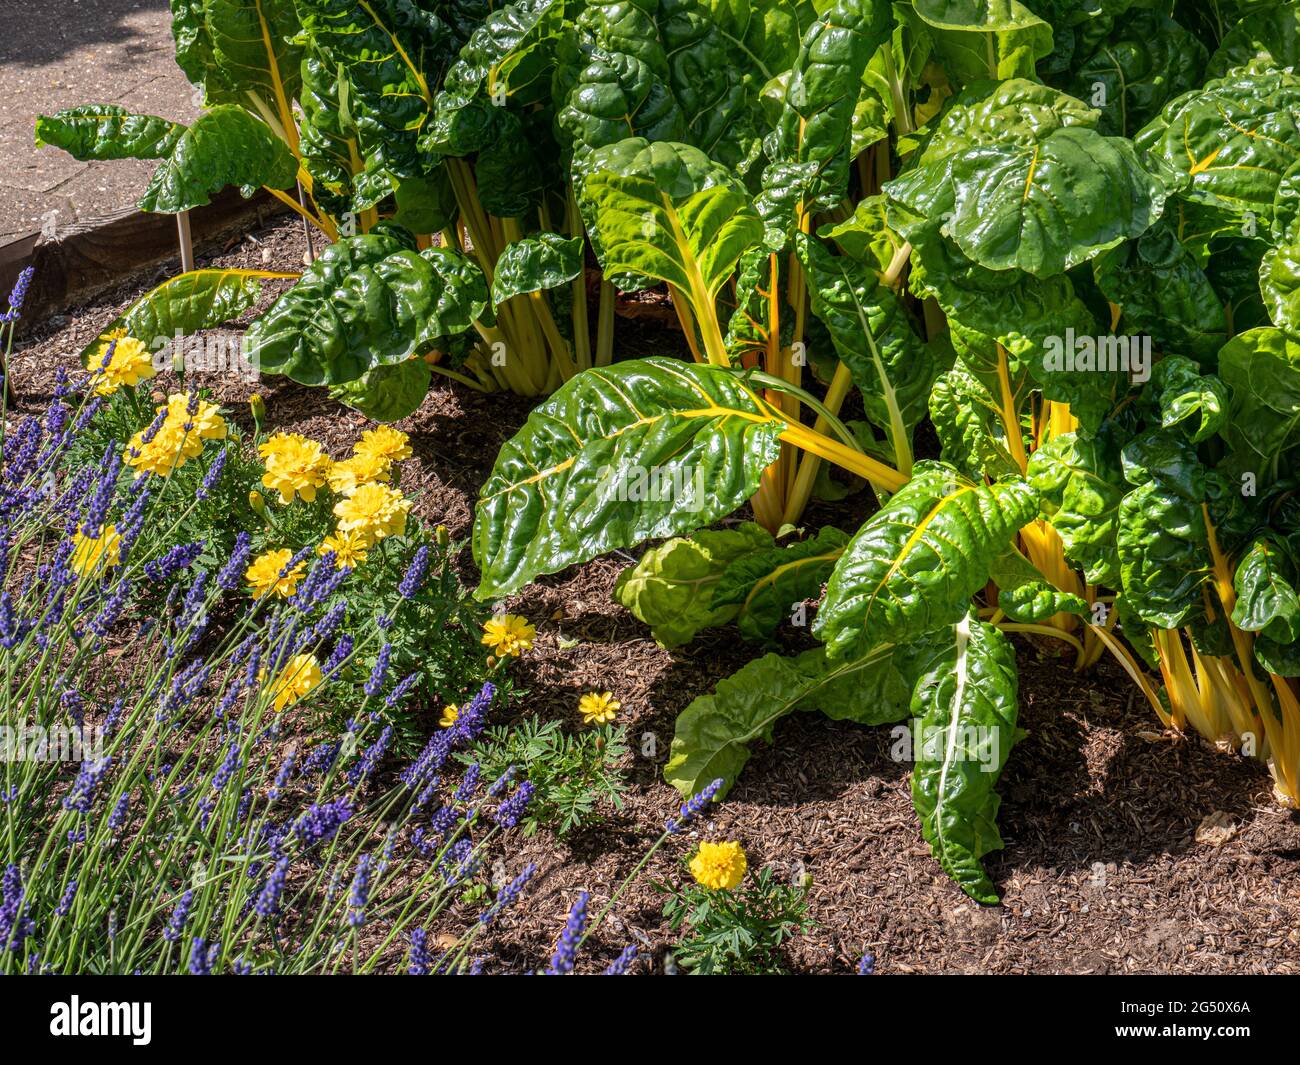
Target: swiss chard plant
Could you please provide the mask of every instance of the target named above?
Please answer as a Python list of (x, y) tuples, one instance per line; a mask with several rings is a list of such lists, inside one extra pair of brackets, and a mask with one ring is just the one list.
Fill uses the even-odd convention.
[[(666, 776), (687, 794), (717, 776), (730, 784), (782, 716), (806, 708), (873, 724), (913, 718), (913, 795), (924, 833), (941, 865), (975, 899), (997, 899), (980, 859), (998, 846), (996, 777), (1018, 735), (1014, 632), (1072, 646), (1080, 670), (1110, 650), (1168, 724), (1249, 745), (1272, 764), (1280, 798), (1294, 801), (1298, 699), (1288, 675), (1297, 628), (1287, 455), (1297, 405), (1291, 351), (1295, 113), (1282, 27), (1294, 23), (1294, 4), (1266, 15), (1227, 11), (1217, 29), (1162, 6), (1097, 5), (1086, 13), (1037, 4), (992, 10), (920, 1), (894, 7), (892, 28), (872, 4), (832, 7), (807, 32), (796, 70), (825, 55), (818, 34), (835, 25), (868, 40), (853, 122), (892, 121), (888, 139), (804, 166), (780, 131), (815, 128), (789, 77), (781, 106), (805, 120), (773, 127), (756, 196), (742, 175), (677, 145), (632, 141), (596, 150), (577, 189), (606, 276), (666, 280), (698, 355), (695, 366), (657, 359), (580, 374), (538, 409), (501, 454), (479, 502), (473, 541), (485, 598), (510, 594), (538, 575), (648, 540), (663, 540), (621, 577), (615, 594), (668, 646), (681, 646), (703, 628), (732, 623), (759, 642), (818, 600), (811, 631), (821, 646), (761, 656), (681, 713)], [(883, 504), (859, 529), (790, 537), (778, 519), (798, 515), (800, 468), (781, 461), (798, 451), (865, 477)], [(837, 356), (821, 395), (805, 390), (765, 356), (815, 321)], [(864, 195), (856, 206), (819, 198), (843, 162)], [(927, 413), (941, 448), (938, 458), (913, 457), (910, 432)], [(861, 390), (867, 430), (838, 417), (852, 383)], [(723, 334), (717, 312), (730, 273), (738, 311)], [(751, 498), (756, 522), (709, 529)], [(1162, 668), (1164, 691), (1147, 680), (1141, 657)], [(790, 412), (790, 400), (816, 413), (811, 427)], [(885, 75), (886, 92), (869, 93), (873, 69)], [(765, 478), (787, 491), (763, 499)]]

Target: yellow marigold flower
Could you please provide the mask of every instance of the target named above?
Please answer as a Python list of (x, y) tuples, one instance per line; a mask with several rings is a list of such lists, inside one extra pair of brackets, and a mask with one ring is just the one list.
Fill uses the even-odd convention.
[(137, 339), (123, 335), (101, 344), (90, 367), (95, 379), (94, 392), (102, 396), (111, 395), (124, 385), (134, 386), (147, 379), (153, 378), (156, 374), (151, 355), (145, 345)]
[(459, 707), (455, 704), (449, 704), (443, 709), (439, 723), (441, 727), (446, 728), (453, 726), (457, 721), (459, 717)]
[(401, 492), (385, 485), (373, 482), (357, 486), (333, 507), (333, 513), (338, 519), (339, 531), (358, 531), (373, 541), (391, 535), (401, 535), (405, 530), (407, 516), (411, 503)]
[(747, 859), (740, 842), (729, 841), (714, 843), (705, 841), (701, 843), (699, 849), (688, 865), (695, 880), (703, 886), (714, 890), (733, 889), (740, 884), (747, 870)]
[(287, 572), (283, 572), (293, 559), (294, 552), (288, 549), (280, 549), (267, 552), (257, 557), (246, 570), (245, 579), (254, 598), (258, 600), (271, 593), (286, 599), (295, 593), (298, 581), (303, 577), (305, 566), (301, 560)]
[(260, 445), (259, 454), (263, 457), (266, 471), (261, 480), (263, 486), (278, 492), (281, 502), (287, 506), (297, 495), (309, 503), (315, 500), (317, 490), (326, 483), (331, 463), (329, 455), (325, 453), (320, 443), (295, 433), (280, 433), (272, 436)]
[(332, 551), (335, 555), (336, 567), (354, 569), (366, 559), (370, 541), (361, 532), (336, 530), (334, 534), (325, 537), (318, 546), (317, 553), (323, 556)]
[(226, 424), (214, 404), (194, 399), (194, 412), (190, 414), (191, 396), (187, 394), (172, 394), (165, 406), (157, 407), (157, 413), (166, 415), (163, 423), (149, 441), (144, 440), (147, 430), (136, 432), (126, 447), (125, 462), (137, 470), (137, 477), (149, 472), (165, 477), (202, 453), (204, 440), (224, 439), (227, 434)]
[(584, 723), (588, 725), (600, 725), (612, 722), (621, 706), (620, 702), (612, 696), (610, 691), (598, 693), (592, 692), (581, 696), (578, 708), (584, 719)]
[(308, 695), (321, 684), (323, 677), (317, 658), (311, 654), (300, 654), (293, 657), (272, 682), (273, 706), (275, 712), (279, 712), (297, 702)]
[(365, 431), (353, 448), (355, 456), (368, 456), (384, 460), (390, 463), (401, 461), (412, 456), (412, 450), (409, 444), (409, 436), (384, 424), (374, 429)]
[(99, 336), (100, 341), (110, 341), (125, 338), (128, 334), (125, 326), (121, 326), (109, 330)]
[(329, 486), (336, 492), (345, 495), (361, 485), (373, 482), (389, 482), (390, 476), (391, 462), (384, 458), (369, 454), (358, 454), (350, 458), (333, 464), (328, 473)]
[(519, 656), (522, 652), (531, 649), (536, 632), (536, 628), (521, 616), (506, 613), (492, 618), (483, 624), (484, 634), (481, 642), (490, 647), (499, 655)]
[(120, 537), (114, 524), (104, 525), (99, 537), (88, 537), (84, 535), (80, 526), (74, 538), (74, 548), (70, 558), (70, 565), (78, 575), (92, 577), (97, 576), (106, 569), (118, 565), (120, 561)]

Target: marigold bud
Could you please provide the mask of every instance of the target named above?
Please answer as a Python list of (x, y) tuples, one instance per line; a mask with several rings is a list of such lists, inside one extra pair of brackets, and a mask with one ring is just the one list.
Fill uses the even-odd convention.
[(249, 492), (248, 498), (249, 506), (257, 516), (266, 517), (266, 506), (265, 499), (259, 491), (255, 489)]

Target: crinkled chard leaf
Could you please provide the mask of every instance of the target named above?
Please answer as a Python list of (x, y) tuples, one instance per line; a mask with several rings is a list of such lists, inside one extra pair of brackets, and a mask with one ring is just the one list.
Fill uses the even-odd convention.
[(177, 213), (207, 204), (211, 195), (230, 185), (239, 186), (244, 196), (251, 196), (260, 185), (283, 190), (295, 184), (298, 162), (282, 141), (263, 123), (238, 106), (222, 105), (204, 113), (172, 143), (171, 151), (155, 171), (138, 205), (142, 211)]
[(378, 422), (396, 422), (408, 416), (418, 409), (428, 391), (432, 372), (423, 358), (415, 357), (396, 364), (376, 366), (359, 378), (333, 387), (330, 391), (332, 397)]
[(1249, 65), (1256, 71), (1294, 69), (1300, 62), (1300, 9), (1293, 3), (1276, 3), (1260, 6), (1247, 13), (1224, 36), (1218, 48), (1209, 61), (1206, 74), (1209, 78), (1224, 77), (1231, 69)]
[(1083, 617), (1088, 615), (1088, 603), (1082, 597), (1056, 588), (1016, 549), (1012, 548), (996, 559), (991, 570), (991, 578), (999, 590), (998, 605), (1008, 617), (1017, 622), (1036, 623), (1062, 613), (1070, 613)]
[(986, 79), (993, 80), (1032, 76), (1037, 62), (1052, 51), (1052, 29), (1027, 6), (1015, 0), (915, 0), (914, 7), (917, 15), (929, 26), (935, 50), (953, 79), (960, 83)]
[[(148, 292), (105, 328), (105, 333), (120, 329), (154, 349), (163, 341), (170, 343), (174, 337), (216, 327), (237, 318), (255, 305), (265, 281), (295, 279), (297, 274), (266, 271), (231, 269), (205, 269), (183, 273), (169, 279)], [(89, 361), (98, 351), (103, 341), (96, 339), (82, 353), (82, 363), (89, 369), (93, 369)]]
[(1165, 218), (1139, 237), (1099, 255), (1093, 262), (1094, 279), (1107, 299), (1121, 307), (1124, 327), (1129, 333), (1150, 335), (1158, 349), (1189, 354), (1204, 366), (1213, 366), (1218, 350), (1227, 339), (1227, 322), (1222, 299), (1193, 255), (1177, 238), (1175, 227)]
[(713, 602), (716, 607), (734, 607), (737, 614), (737, 624), (743, 636), (758, 641), (770, 639), (779, 626), (789, 619), (793, 605), (818, 596), (821, 587), (832, 571), (849, 539), (841, 530), (828, 526), (806, 540), (750, 553), (736, 559), (728, 565), (714, 591)]
[(941, 867), (971, 897), (984, 904), (995, 904), (999, 898), (980, 861), (985, 855), (1004, 846), (995, 821), (1001, 801), (994, 788), (1017, 735), (1018, 683), (1014, 650), (1008, 639), (992, 625), (965, 618), (899, 653), (899, 668), (913, 683), (911, 705), (921, 742), (913, 744), (912, 796), (924, 835)]
[(1201, 587), (1208, 575), (1208, 539), (1202, 506), (1206, 498), (1205, 474), (1192, 445), (1169, 434), (1154, 430), (1130, 442), (1123, 450), (1124, 476), (1135, 488), (1122, 498), (1118, 512), (1117, 541), (1123, 597), (1128, 608), (1148, 625), (1175, 630), (1202, 607)]
[(1233, 624), (1243, 630), (1261, 633), (1278, 644), (1290, 644), (1300, 640), (1300, 598), (1296, 591), (1296, 575), (1294, 565), (1277, 544), (1263, 538), (1254, 542), (1238, 564), (1233, 580), (1236, 599), (1231, 617)]
[(1026, 478), (1040, 495), (1042, 512), (1061, 539), (1066, 559), (1082, 569), (1088, 584), (1114, 586), (1119, 582), (1116, 537), (1119, 505), (1127, 490), (1118, 454), (1106, 438), (1082, 433), (1067, 433), (1052, 439), (1036, 450), (1030, 457)]
[(881, 282), (873, 269), (847, 257), (831, 255), (819, 242), (801, 233), (796, 239), (796, 248), (805, 268), (813, 313), (827, 326), (839, 358), (847, 366), (863, 396), (867, 418), (885, 432), (898, 451), (900, 443), (910, 452), (912, 432), (925, 416), (927, 395), (941, 367), (932, 351), (914, 331), (901, 302)]
[[(707, 525), (732, 512), (755, 492), (763, 471), (779, 455), (779, 437), (785, 425), (731, 371), (654, 357), (577, 374), (531, 414), (521, 431), (503, 446), (477, 503), (472, 543), (482, 578), (476, 594), (481, 600), (510, 594), (534, 578), (650, 538), (674, 536)], [(643, 493), (637, 485), (652, 476), (661, 490)]]
[(495, 267), (492, 291), (493, 307), (514, 296), (556, 288), (576, 278), (583, 268), (584, 239), (580, 236), (568, 240), (555, 233), (542, 233), (536, 236), (526, 237), (505, 247)]
[(891, 6), (883, 0), (838, 0), (823, 11), (807, 31), (785, 89), (783, 105), (775, 126), (763, 143), (769, 162), (762, 175), (762, 190), (755, 204), (765, 223), (768, 243), (775, 248), (785, 247), (803, 216), (838, 203), (846, 191), (853, 135), (853, 120), (863, 75), (870, 58), (889, 37), (893, 23)]
[(750, 746), (759, 741), (771, 742), (773, 726), (783, 717), (797, 710), (820, 710), (835, 719), (849, 719), (866, 724), (881, 724), (899, 720), (907, 715), (908, 688), (893, 663), (894, 649), (886, 645), (854, 658), (829, 664), (821, 647), (792, 658), (773, 653), (751, 662), (718, 684), (713, 693), (697, 697), (678, 717), (670, 757), (664, 771), (665, 779), (684, 795), (693, 795), (714, 779), (723, 778), (722, 796), (727, 793), (751, 755)]
[(1004, 552), (1020, 528), (1039, 513), (1035, 493), (1025, 481), (1009, 480), (990, 485), (968, 481), (954, 468), (940, 462), (918, 462), (911, 480), (856, 533), (832, 574), (814, 625), (814, 634), (821, 638), (834, 658), (887, 641), (899, 643), (952, 623), (964, 616), (970, 596), (987, 582), (992, 562)]
[(942, 448), (942, 458), (956, 467), (969, 478), (976, 479), (987, 476), (995, 480), (1019, 473), (1018, 463), (1011, 455), (1000, 408), (987, 387), (961, 364), (939, 375), (929, 396), (930, 416)]
[(735, 560), (772, 549), (772, 536), (756, 524), (748, 521), (733, 529), (701, 530), (688, 537), (676, 537), (646, 551), (638, 563), (621, 572), (614, 588), (614, 598), (650, 628), (655, 641), (668, 650), (686, 644), (701, 630), (727, 623), (739, 612), (739, 603), (720, 604), (715, 596), (725, 573)]
[(1300, 342), (1278, 329), (1258, 328), (1239, 334), (1226, 344), (1220, 353), (1219, 375), (1231, 391), (1229, 413), (1222, 431), (1229, 446), (1245, 463), (1244, 468), (1254, 473), (1261, 486), (1272, 482), (1283, 472), (1289, 473), (1292, 463), (1283, 459), (1300, 441)]
[(1149, 385), (1149, 394), (1160, 411), (1160, 424), (1166, 428), (1183, 427), (1192, 443), (1198, 443), (1217, 434), (1228, 417), (1228, 389), (1222, 380), (1212, 375), (1202, 375), (1198, 366), (1192, 360), (1176, 355), (1168, 355), (1155, 366)]
[(464, 257), (437, 247), (418, 252), (396, 235), (374, 233), (345, 239), (325, 249), (294, 288), (285, 294), (249, 329), (245, 345), (264, 371), (286, 375), (301, 383), (337, 385), (356, 380), (376, 366), (400, 364), (433, 339), (462, 332), (484, 313), (487, 303), (486, 284), (480, 270)]
[(171, 0), (177, 62), (191, 82), (202, 89), (207, 104), (247, 104), (250, 93), (272, 114), (280, 114), (280, 103), (295, 100), (299, 89), (299, 70), (304, 47), (297, 38), (301, 28), (294, 0)]
[(639, 138), (630, 138), (591, 153), (581, 187), (581, 202), (592, 240), (607, 277), (622, 286), (645, 287), (645, 278), (667, 282), (684, 292), (693, 302), (708, 308), (724, 282), (731, 276), (742, 254), (762, 238), (762, 226), (742, 185), (725, 169), (692, 146), (673, 143), (651, 143)]
[(1270, 221), (1275, 194), (1282, 177), (1300, 158), (1300, 79), (1285, 72), (1244, 73), (1240, 71), (1173, 99), (1135, 139), (1135, 144), (1190, 180), (1188, 196), (1212, 210), (1222, 221), (1236, 225), (1253, 216), (1262, 230)]
[(87, 105), (61, 111), (51, 116), (38, 115), (35, 127), (36, 147), (53, 146), (60, 148), (79, 160), (155, 159), (169, 156), (186, 127), (156, 116), (135, 114), (117, 105)]

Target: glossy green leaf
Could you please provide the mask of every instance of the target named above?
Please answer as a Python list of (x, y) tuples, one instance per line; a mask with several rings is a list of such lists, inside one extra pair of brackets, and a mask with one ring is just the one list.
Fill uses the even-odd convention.
[(345, 239), (326, 248), (304, 274), (300, 282), (276, 302), (248, 331), (246, 342), (265, 372), (284, 374), (301, 383), (337, 385), (356, 380), (376, 366), (402, 363), (435, 338), (463, 332), (483, 313), (487, 303), (486, 283), (478, 269), (464, 257), (437, 247), (418, 252), (397, 236), (374, 233)]
[(666, 282), (684, 292), (696, 306), (712, 310), (712, 301), (725, 281), (731, 276), (742, 254), (761, 239), (763, 228), (744, 190), (728, 171), (688, 144), (651, 143), (639, 138), (631, 138), (592, 152), (582, 186), (583, 212), (607, 277), (621, 284), (629, 278), (650, 278)]
[(773, 547), (772, 537), (759, 526), (748, 521), (733, 529), (702, 530), (689, 537), (674, 538), (646, 551), (637, 564), (621, 572), (614, 588), (614, 598), (649, 627), (658, 645), (671, 649), (688, 643), (700, 630), (732, 621), (739, 609), (738, 603), (720, 604), (715, 595), (727, 568), (738, 559)]
[(1234, 68), (1249, 65), (1256, 71), (1294, 69), (1300, 62), (1300, 10), (1295, 3), (1263, 4), (1247, 13), (1224, 36), (1217, 50), (1209, 61), (1206, 74), (1209, 78), (1223, 77)]
[(580, 236), (567, 240), (554, 233), (542, 233), (535, 236), (526, 237), (505, 247), (496, 263), (492, 291), (492, 299), (494, 307), (514, 296), (556, 288), (576, 278), (583, 269), (584, 239)]
[(996, 480), (1019, 472), (1018, 464), (1011, 454), (999, 406), (987, 388), (964, 367), (959, 365), (939, 375), (929, 396), (930, 416), (942, 448), (942, 458), (970, 478), (976, 479), (987, 476)]
[(1106, 134), (1131, 137), (1159, 112), (1167, 101), (1182, 93), (1200, 86), (1208, 56), (1204, 45), (1172, 18), (1152, 9), (1138, 8), (1125, 17), (1088, 57), (1075, 64), (1067, 87), (1076, 97), (1093, 102), (1101, 112), (1099, 131)]
[[(472, 545), (482, 576), (476, 595), (483, 599), (506, 596), (538, 576), (650, 538), (667, 537), (700, 528), (731, 513), (755, 492), (764, 469), (777, 458), (783, 424), (731, 371), (656, 357), (580, 372), (533, 412), (520, 432), (503, 446), (477, 503)], [(662, 488), (645, 498), (631, 486), (652, 476)]]
[(61, 111), (51, 116), (41, 115), (36, 118), (35, 139), (37, 147), (54, 146), (66, 151), (78, 160), (108, 160), (128, 158), (151, 159), (168, 157), (184, 130), (184, 126), (156, 116), (135, 114), (117, 105), (87, 105)]
[(865, 66), (893, 29), (891, 6), (884, 0), (837, 0), (825, 8), (807, 31), (786, 85), (781, 111), (773, 129), (763, 144), (769, 162), (762, 175), (762, 190), (755, 204), (765, 223), (769, 245), (782, 248), (798, 229), (801, 217), (837, 204), (846, 192), (853, 136), (853, 120)]
[(1222, 219), (1236, 223), (1256, 218), (1261, 229), (1268, 225), (1275, 195), (1283, 175), (1300, 159), (1300, 79), (1284, 72), (1236, 73), (1173, 99), (1134, 140), (1139, 149), (1148, 151), (1191, 181), (1188, 196), (1217, 212)]
[(423, 358), (415, 357), (396, 364), (376, 366), (357, 379), (333, 387), (330, 391), (332, 397), (377, 422), (396, 422), (416, 412), (428, 392), (432, 371)]
[(1118, 507), (1127, 490), (1119, 458), (1107, 439), (1084, 433), (1068, 433), (1049, 440), (1030, 455), (1026, 477), (1039, 495), (1042, 512), (1061, 539), (1066, 559), (1082, 569), (1089, 584), (1116, 587), (1120, 581), (1116, 547)]
[(921, 742), (913, 745), (912, 795), (925, 837), (942, 869), (971, 897), (984, 904), (995, 904), (999, 898), (980, 861), (985, 855), (1004, 846), (995, 821), (1001, 801), (994, 788), (1017, 735), (1018, 683), (1014, 649), (1006, 637), (991, 625), (965, 618), (899, 654), (901, 672), (915, 680), (910, 704)]
[(824, 240), (834, 241), (843, 253), (882, 273), (886, 271), (898, 251), (902, 248), (904, 241), (887, 223), (887, 198), (881, 193), (858, 201), (852, 216), (841, 223), (824, 225), (816, 234)]
[(1208, 541), (1202, 506), (1206, 497), (1205, 474), (1190, 444), (1157, 430), (1137, 438), (1123, 449), (1124, 476), (1135, 488), (1124, 496), (1118, 508), (1117, 542), (1123, 595), (1128, 607), (1147, 624), (1166, 629), (1176, 629), (1201, 608), (1200, 589), (1208, 574)]
[(1300, 244), (1288, 243), (1270, 249), (1264, 253), (1260, 268), (1260, 287), (1265, 305), (1274, 324), (1291, 333), (1300, 335)]
[(1187, 354), (1205, 366), (1212, 366), (1219, 348), (1226, 341), (1228, 329), (1223, 303), (1195, 258), (1178, 239), (1174, 225), (1165, 218), (1139, 237), (1098, 256), (1093, 262), (1094, 278), (1107, 299), (1121, 307), (1123, 327), (1131, 333), (1150, 335), (1159, 349)]
[(1034, 623), (1046, 620), (1059, 613), (1070, 613), (1086, 618), (1089, 612), (1088, 602), (1078, 595), (1063, 591), (1053, 585), (1016, 549), (1012, 548), (997, 558), (991, 569), (991, 578), (998, 588), (998, 605), (1008, 617), (1017, 622)]
[(176, 42), (176, 60), (191, 82), (202, 89), (207, 103), (248, 105), (250, 96), (255, 98), (266, 113), (277, 115), (288, 112), (279, 105), (296, 99), (299, 89), (299, 69), (304, 48), (296, 38), (301, 28), (294, 0), (172, 0), (173, 32)]
[(1236, 599), (1231, 618), (1233, 624), (1243, 630), (1262, 633), (1278, 644), (1290, 644), (1300, 640), (1300, 597), (1295, 590), (1296, 576), (1294, 566), (1278, 546), (1266, 539), (1257, 539), (1238, 563), (1233, 580)]
[(903, 447), (910, 454), (912, 432), (925, 416), (927, 396), (941, 368), (931, 350), (914, 331), (903, 305), (880, 281), (875, 271), (851, 258), (831, 255), (815, 240), (801, 233), (796, 240), (796, 249), (804, 266), (813, 313), (827, 326), (839, 358), (850, 370), (855, 385), (861, 390), (868, 419), (886, 433), (896, 451)]
[(1281, 472), (1290, 472), (1290, 463), (1283, 463), (1283, 456), (1300, 442), (1300, 342), (1278, 329), (1262, 328), (1247, 331), (1231, 339), (1220, 352), (1219, 375), (1231, 391), (1229, 413), (1222, 433), (1232, 450), (1247, 459), (1246, 469), (1254, 473), (1261, 485), (1275, 480)]
[(994, 80), (1032, 76), (1037, 61), (1052, 51), (1052, 29), (1026, 5), (1013, 0), (913, 0), (916, 13), (930, 27), (935, 50), (953, 78), (960, 83), (986, 79)]
[(992, 562), (1003, 553), (1020, 528), (1036, 516), (1038, 509), (1034, 492), (1025, 482), (1009, 480), (993, 484), (973, 483), (942, 462), (923, 461), (916, 465), (912, 479), (856, 533), (832, 574), (813, 628), (834, 658), (888, 640), (899, 643), (949, 624), (965, 615), (969, 598), (987, 581)]
[[(180, 274), (167, 280), (144, 295), (105, 328), (104, 334), (121, 329), (153, 351), (157, 351), (177, 337), (213, 328), (237, 318), (255, 305), (261, 293), (263, 283), (269, 280), (292, 280), (296, 274), (236, 269), (203, 269)], [(91, 368), (90, 360), (98, 351), (103, 342), (97, 338), (81, 353), (82, 365)]]
[(244, 196), (251, 196), (259, 185), (283, 190), (294, 185), (298, 168), (296, 159), (266, 125), (240, 108), (226, 104), (206, 112), (176, 138), (169, 154), (157, 168), (138, 204), (141, 210), (168, 213), (178, 213), (210, 202), (210, 195), (230, 185), (239, 186)]
[(718, 607), (735, 607), (739, 630), (747, 638), (760, 641), (769, 639), (780, 625), (790, 619), (791, 608), (796, 604), (818, 597), (821, 587), (839, 559), (849, 538), (837, 528), (827, 526), (808, 539), (747, 554), (732, 561), (727, 567), (713, 593), (713, 604)]
[(1161, 360), (1153, 371), (1148, 391), (1160, 412), (1160, 423), (1166, 428), (1183, 425), (1191, 442), (1198, 443), (1215, 435), (1223, 425), (1228, 415), (1228, 389), (1220, 379), (1212, 375), (1202, 375), (1197, 364), (1182, 356), (1170, 355)]
[(751, 755), (750, 746), (760, 741), (771, 742), (774, 724), (793, 711), (819, 709), (834, 718), (846, 718), (869, 724), (888, 723), (906, 717), (908, 689), (893, 664), (893, 648), (884, 646), (852, 659), (828, 664), (820, 647), (791, 658), (773, 653), (751, 662), (718, 684), (713, 693), (699, 696), (678, 715), (669, 761), (664, 769), (664, 778), (684, 795), (692, 795), (716, 778), (725, 781), (720, 796), (728, 792)]

